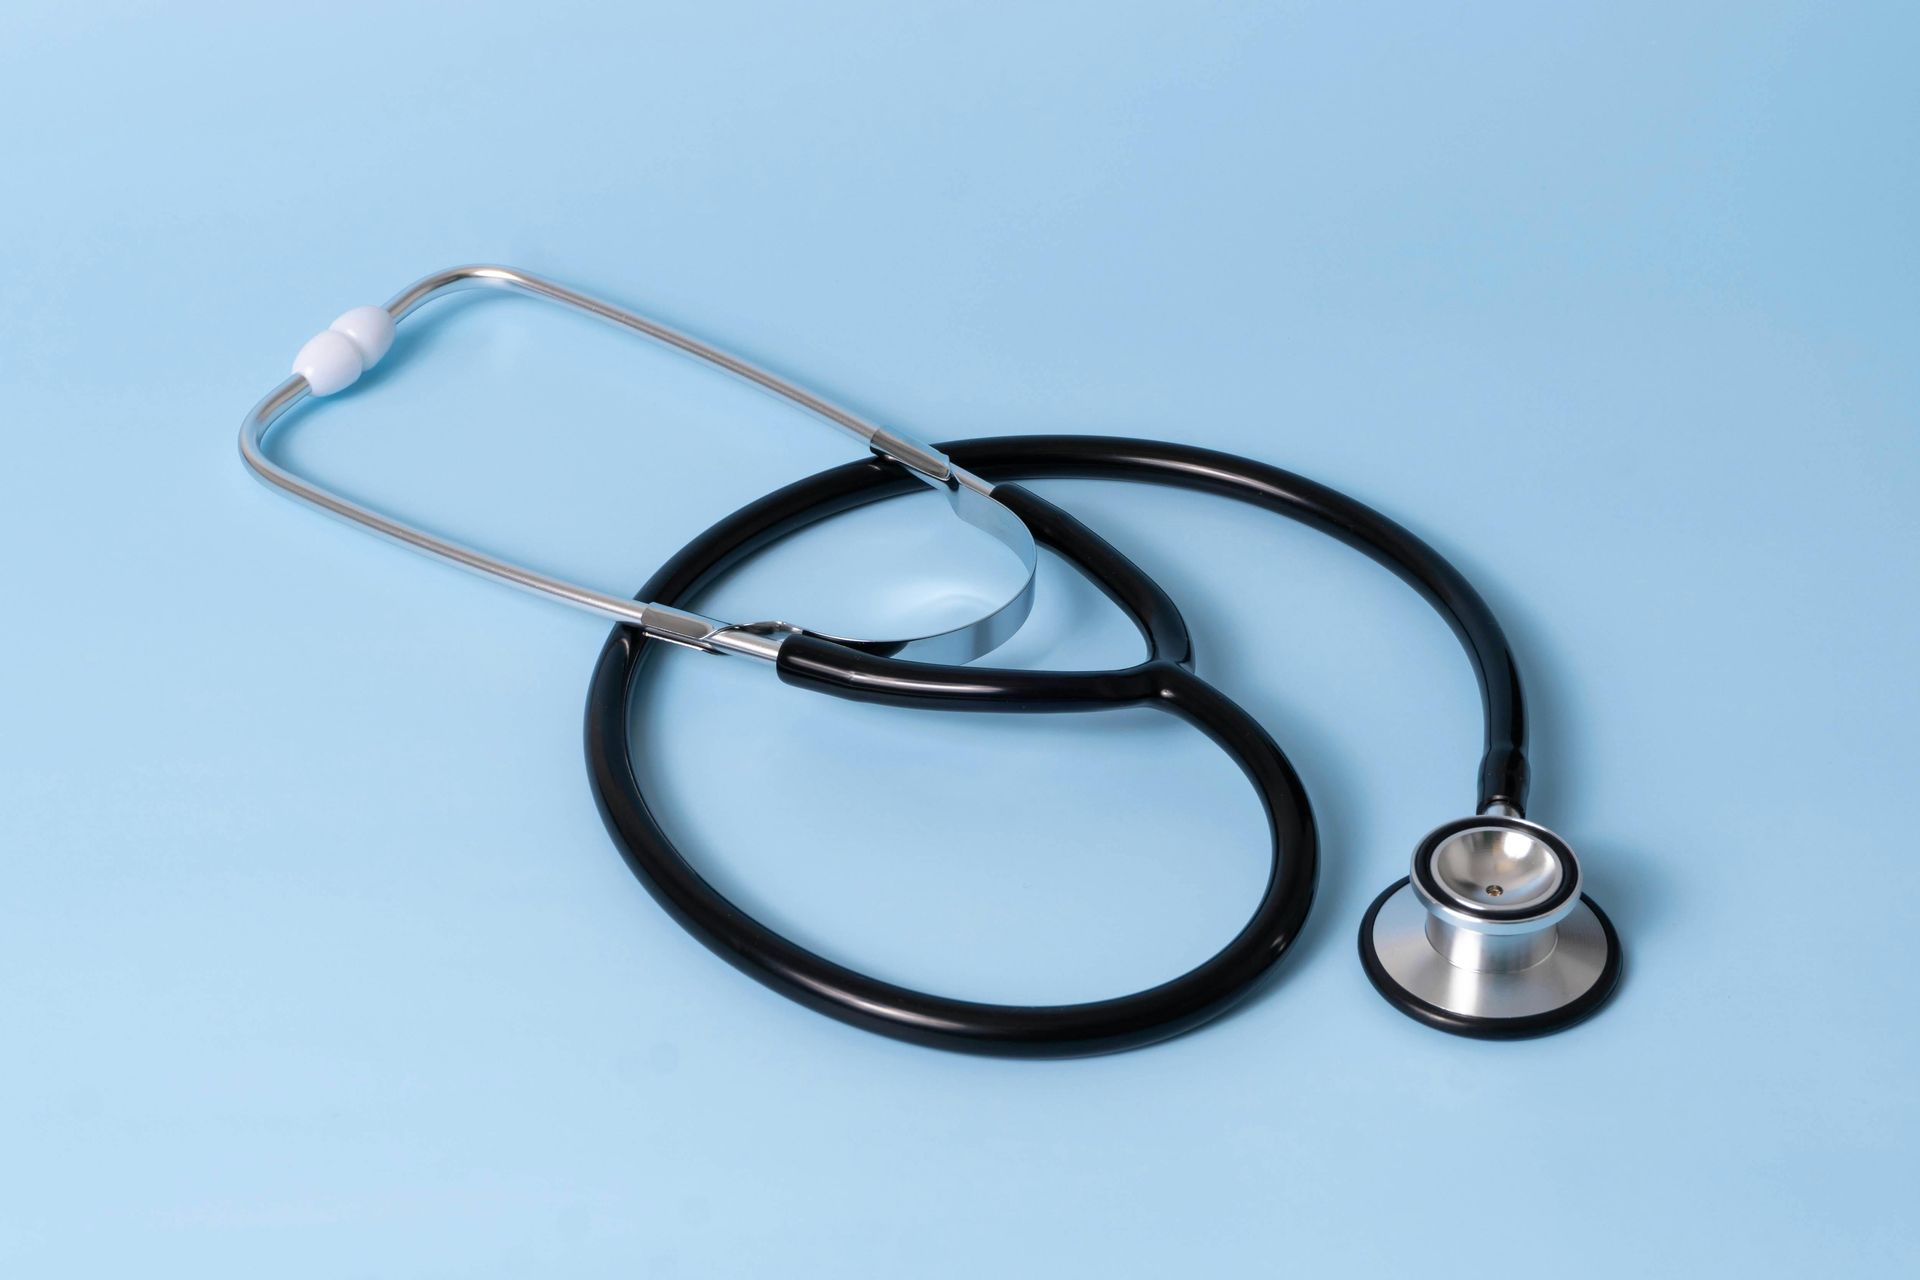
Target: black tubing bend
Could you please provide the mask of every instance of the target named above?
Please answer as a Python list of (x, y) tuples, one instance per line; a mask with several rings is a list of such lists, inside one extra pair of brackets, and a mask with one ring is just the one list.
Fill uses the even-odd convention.
[[(1279, 468), (1192, 446), (1107, 437), (1023, 436), (941, 445), (955, 463), (997, 484), (994, 494), (1026, 520), (1038, 540), (1075, 564), (1133, 619), (1148, 647), (1146, 661), (1115, 671), (1055, 672), (901, 662), (799, 634), (784, 641), (776, 664), (783, 682), (857, 700), (937, 709), (1055, 713), (1150, 705), (1196, 726), (1237, 761), (1264, 808), (1271, 838), (1272, 866), (1260, 900), (1243, 928), (1215, 956), (1167, 983), (1112, 999), (1056, 1006), (1015, 1006), (951, 999), (886, 983), (802, 948), (736, 907), (698, 874), (657, 821), (636, 779), (628, 725), (632, 704), (646, 692), (655, 644), (630, 627), (616, 628), (603, 650), (589, 692), (584, 738), (590, 777), (603, 819), (637, 877), (680, 924), (728, 962), (797, 1002), (864, 1029), (940, 1048), (1014, 1056), (1062, 1056), (1123, 1050), (1176, 1035), (1218, 1015), (1256, 986), (1296, 939), (1310, 908), (1319, 860), (1308, 797), (1283, 753), (1257, 721), (1194, 673), (1191, 637), (1172, 600), (1127, 558), (1063, 510), (1009, 481), (1018, 479), (1107, 478), (1179, 486), (1243, 500), (1310, 525), (1360, 549), (1414, 586), (1449, 622), (1475, 664), (1486, 714), (1486, 749), (1480, 769), (1480, 801), (1524, 808), (1527, 780), (1523, 699), (1512, 656), (1491, 611), (1460, 574), (1410, 532), (1354, 500)], [(668, 561), (639, 592), (639, 598), (681, 605), (756, 550), (836, 513), (923, 487), (895, 464), (873, 459), (826, 471), (765, 496), (712, 527)]]

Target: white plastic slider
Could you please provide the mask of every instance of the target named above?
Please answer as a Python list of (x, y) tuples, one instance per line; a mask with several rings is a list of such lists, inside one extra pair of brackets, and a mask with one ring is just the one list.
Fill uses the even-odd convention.
[(314, 396), (327, 396), (348, 387), (387, 353), (394, 339), (395, 325), (389, 313), (380, 306), (361, 306), (349, 310), (300, 348), (293, 363), (292, 372), (305, 378)]

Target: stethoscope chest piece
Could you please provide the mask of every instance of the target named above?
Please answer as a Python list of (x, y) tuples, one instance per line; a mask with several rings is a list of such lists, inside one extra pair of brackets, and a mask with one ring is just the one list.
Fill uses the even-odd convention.
[(1368, 979), (1389, 1002), (1415, 1019), (1442, 1030), (1483, 1038), (1517, 1038), (1546, 1034), (1574, 1024), (1597, 1010), (1615, 988), (1620, 968), (1619, 940), (1609, 920), (1580, 890), (1580, 866), (1569, 845), (1545, 827), (1505, 813), (1491, 812), (1443, 825), (1428, 835), (1415, 851), (1411, 874), (1377, 897), (1361, 923), (1359, 949)]

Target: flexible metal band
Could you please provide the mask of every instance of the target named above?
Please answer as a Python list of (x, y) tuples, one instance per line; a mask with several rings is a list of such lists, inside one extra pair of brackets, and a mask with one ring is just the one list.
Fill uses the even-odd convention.
[[(384, 308), (396, 323), (434, 299), (471, 289), (505, 289), (540, 298), (598, 318), (682, 352), (755, 385), (855, 435), (877, 455), (896, 462), (946, 496), (955, 515), (1007, 548), (1021, 565), (1024, 577), (1018, 591), (987, 614), (962, 626), (902, 640), (861, 640), (824, 636), (866, 651), (931, 662), (964, 663), (991, 651), (1017, 631), (1030, 612), (1038, 559), (1036, 542), (1022, 521), (992, 497), (993, 486), (950, 462), (939, 450), (875, 424), (781, 377), (661, 323), (529, 273), (497, 265), (455, 267), (424, 278), (396, 295)], [(533, 593), (635, 627), (658, 639), (692, 648), (773, 658), (786, 635), (807, 629), (780, 622), (729, 624), (683, 610), (611, 595), (483, 553), (360, 505), (288, 470), (268, 457), (264, 443), (272, 425), (313, 394), (307, 378), (297, 373), (270, 391), (244, 418), (239, 444), (244, 463), (264, 482), (309, 505), (414, 550)]]

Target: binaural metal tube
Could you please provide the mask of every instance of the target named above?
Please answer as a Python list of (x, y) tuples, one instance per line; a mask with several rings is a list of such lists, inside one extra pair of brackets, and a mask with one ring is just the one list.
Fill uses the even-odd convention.
[[(935, 661), (968, 661), (994, 649), (1018, 630), (1030, 611), (1037, 570), (1038, 550), (1028, 529), (992, 496), (992, 486), (955, 465), (940, 450), (880, 427), (767, 370), (656, 321), (530, 273), (496, 264), (456, 267), (424, 277), (394, 296), (384, 308), (395, 324), (430, 302), (453, 293), (479, 289), (504, 289), (539, 298), (585, 313), (683, 352), (772, 393), (846, 431), (944, 494), (957, 517), (992, 537), (1014, 554), (1025, 572), (1021, 589), (990, 612), (963, 626), (905, 641), (846, 641), (862, 648)], [(244, 420), (238, 446), (245, 464), (263, 481), (302, 502), (387, 539), (468, 570), (689, 648), (773, 658), (786, 635), (800, 629), (781, 623), (728, 624), (684, 610), (630, 600), (548, 575), (439, 536), (361, 505), (294, 474), (268, 457), (264, 443), (273, 424), (315, 392), (307, 377), (296, 373), (258, 402)], [(322, 392), (347, 384), (360, 365), (354, 362), (334, 385), (322, 385)]]
[(244, 462), (263, 481), (322, 512), (350, 522), (381, 537), (515, 587), (624, 624), (635, 626), (658, 638), (689, 647), (771, 658), (778, 652), (778, 637), (737, 632), (723, 623), (692, 613), (610, 595), (492, 557), (372, 510), (310, 482), (272, 461), (264, 452), (264, 436), (275, 421), (310, 395), (306, 379), (296, 375), (279, 385), (253, 408), (244, 423), (239, 445)]
[[(385, 306), (396, 323), (430, 302), (453, 293), (484, 289), (510, 290), (559, 303), (684, 352), (788, 400), (869, 443), (883, 429), (777, 375), (661, 323), (530, 273), (498, 265), (472, 265), (452, 268), (425, 277), (395, 295)], [(947, 475), (945, 457), (940, 456), (940, 480)]]

